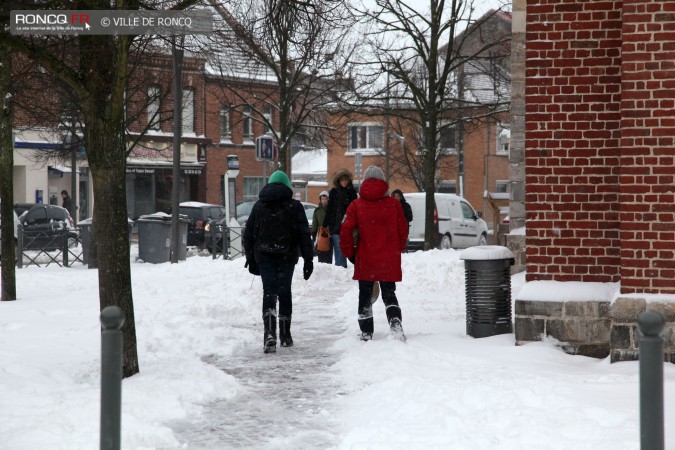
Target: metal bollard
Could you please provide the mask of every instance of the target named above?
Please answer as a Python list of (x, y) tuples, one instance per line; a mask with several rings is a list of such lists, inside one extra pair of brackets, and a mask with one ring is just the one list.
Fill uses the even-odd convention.
[(69, 267), (69, 255), (68, 238), (68, 234), (66, 229), (65, 228), (61, 230), (62, 256), (63, 254), (63, 267)]
[(17, 268), (23, 268), (23, 248), (24, 242), (23, 227), (20, 223), (17, 228), (17, 250), (16, 248), (17, 256), (17, 265), (16, 263)]
[(100, 450), (119, 450), (121, 446), (121, 398), (123, 353), (123, 337), (121, 329), (125, 319), (122, 310), (116, 306), (107, 306), (101, 313), (102, 334), (101, 338), (102, 352), (101, 379), (101, 411)]
[(210, 234), (212, 254), (212, 259), (217, 259), (217, 253), (218, 255), (217, 246), (217, 233), (219, 228), (219, 224), (215, 221), (211, 222), (210, 230)]
[(664, 450), (664, 393), (663, 364), (664, 356), (663, 341), (660, 336), (665, 324), (665, 318), (659, 313), (655, 311), (645, 311), (638, 316), (638, 325), (641, 335), (639, 346), (640, 411), (640, 441), (642, 450)]

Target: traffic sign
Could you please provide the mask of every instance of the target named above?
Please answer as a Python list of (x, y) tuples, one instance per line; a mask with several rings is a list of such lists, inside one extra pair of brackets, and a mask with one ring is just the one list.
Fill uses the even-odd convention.
[(277, 158), (278, 149), (272, 137), (268, 136), (261, 136), (256, 138), (256, 158), (259, 160), (272, 160)]

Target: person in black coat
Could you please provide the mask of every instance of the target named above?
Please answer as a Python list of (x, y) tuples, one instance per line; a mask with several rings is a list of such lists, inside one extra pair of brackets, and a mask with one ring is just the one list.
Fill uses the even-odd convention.
[(72, 207), (72, 202), (67, 190), (63, 190), (62, 189), (61, 194), (63, 200), (62, 205), (62, 207), (68, 210), (68, 211), (71, 215), (73, 214)]
[(391, 196), (399, 200), (403, 209), (404, 215), (409, 225), (413, 220), (413, 216), (412, 209), (409, 203), (405, 199), (404, 195), (400, 189), (397, 189), (392, 192)]
[(300, 255), (304, 258), (303, 275), (305, 280), (309, 279), (313, 271), (313, 247), (307, 218), (303, 205), (292, 198), (293, 192), (287, 175), (281, 171), (276, 171), (270, 177), (269, 182), (262, 190), (247, 220), (243, 236), (243, 244), (246, 256), (246, 266), (252, 274), (261, 275), (263, 286), (263, 297), (262, 308), (264, 328), (264, 353), (275, 353), (277, 343), (276, 328), (277, 312), (275, 299), (279, 299), (279, 339), (282, 347), (292, 346), (293, 342), (290, 331), (292, 312), (292, 301), (291, 284), (294, 270)]
[(357, 197), (357, 193), (353, 186), (353, 176), (349, 170), (345, 169), (340, 169), (332, 176), (332, 183), (333, 187), (329, 193), (327, 208), (325, 217), (322, 226), (329, 228), (335, 256), (335, 265), (347, 268), (347, 260), (340, 249), (339, 242), (340, 229), (346, 211), (348, 207)]

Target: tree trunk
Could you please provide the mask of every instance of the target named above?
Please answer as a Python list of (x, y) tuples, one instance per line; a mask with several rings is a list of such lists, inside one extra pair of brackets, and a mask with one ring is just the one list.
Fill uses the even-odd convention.
[(0, 208), (1, 228), (0, 232), (1, 236), (0, 246), (2, 255), (0, 260), (1, 268), (1, 288), (0, 301), (16, 300), (15, 262), (16, 258), (14, 232), (13, 207), (13, 149), (12, 126), (12, 91), (11, 86), (12, 68), (10, 54), (6, 51), (0, 51), (0, 162), (0, 196), (2, 200)]
[(127, 208), (126, 201), (126, 151), (123, 131), (121, 122), (118, 127), (112, 122), (93, 117), (86, 106), (84, 112), (87, 127), (85, 133), (88, 145), (96, 149), (96, 156), (89, 158), (95, 197), (93, 216), (92, 238), (95, 246), (98, 258), (99, 290), (100, 308), (115, 305), (121, 308), (125, 316), (125, 321), (122, 329), (124, 340), (123, 354), (124, 358), (123, 375), (126, 378), (139, 372), (131, 278)]
[(425, 235), (424, 250), (430, 250), (435, 248), (437, 244), (435, 233), (436, 229), (434, 225), (434, 215), (436, 210), (435, 197), (435, 174), (436, 170), (435, 151), (436, 142), (435, 135), (435, 129), (426, 128), (425, 133), (425, 149), (423, 169), (425, 189)]

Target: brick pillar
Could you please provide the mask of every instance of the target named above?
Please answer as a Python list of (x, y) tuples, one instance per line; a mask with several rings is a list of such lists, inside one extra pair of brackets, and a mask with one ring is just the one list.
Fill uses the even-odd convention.
[(671, 0), (623, 0), (621, 132), (620, 209), (621, 230), (621, 280), (623, 293), (675, 293), (675, 57), (675, 3)]

